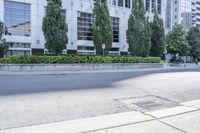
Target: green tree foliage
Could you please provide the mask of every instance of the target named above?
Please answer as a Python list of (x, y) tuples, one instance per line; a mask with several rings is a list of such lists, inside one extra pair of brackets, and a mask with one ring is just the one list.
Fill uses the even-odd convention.
[(133, 6), (131, 14), (128, 21), (127, 39), (127, 41), (129, 45), (129, 49), (132, 54), (138, 56), (148, 56), (150, 51), (151, 43), (151, 36), (150, 25), (145, 15), (144, 5), (144, 1), (142, 0), (133, 0), (132, 4)]
[(187, 39), (189, 44), (191, 48), (191, 56), (192, 54), (195, 58), (200, 56), (200, 28), (198, 27), (192, 27), (189, 31), (187, 35)]
[(107, 2), (107, 0), (95, 0), (94, 3), (94, 7), (93, 12), (95, 20), (93, 28), (93, 41), (96, 51), (97, 54), (101, 54), (103, 52), (102, 45), (103, 44), (105, 44), (105, 53), (108, 54), (110, 49), (112, 48), (113, 38), (113, 33), (111, 23), (111, 19), (109, 13)]
[(7, 44), (5, 39), (2, 39), (4, 31), (3, 23), (0, 19), (0, 57), (4, 55), (5, 53), (6, 55), (6, 51), (7, 52), (9, 47), (8, 44), (8, 42)]
[(44, 35), (46, 42), (45, 46), (51, 53), (56, 54), (62, 54), (63, 50), (65, 49), (68, 42), (67, 31), (68, 33), (68, 28), (63, 16), (62, 15), (61, 11), (62, 7), (62, 3), (61, 0), (47, 0), (47, 4), (46, 15), (43, 20), (43, 25), (42, 30), (43, 28)]
[(165, 37), (165, 32), (163, 22), (163, 20), (159, 18), (158, 14), (157, 13), (156, 11), (154, 17), (153, 22), (151, 22), (151, 46), (150, 55), (156, 57), (162, 57), (166, 48)]
[(186, 38), (186, 34), (181, 25), (176, 25), (171, 32), (168, 33), (167, 38), (167, 49), (169, 53), (174, 54), (174, 56), (175, 57), (176, 57), (175, 55), (178, 54), (182, 55), (186, 55), (188, 54), (190, 50), (190, 46), (189, 46)]

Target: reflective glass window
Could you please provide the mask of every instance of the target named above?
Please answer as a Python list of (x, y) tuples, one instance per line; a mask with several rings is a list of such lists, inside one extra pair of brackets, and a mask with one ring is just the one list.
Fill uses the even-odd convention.
[(123, 7), (123, 0), (118, 0), (118, 6)]
[(113, 17), (111, 17), (111, 21), (113, 30), (113, 42), (119, 42), (119, 18)]
[(157, 5), (158, 7), (157, 8), (158, 14), (161, 14), (162, 10), (162, 1), (161, 0), (157, 0)]
[(146, 0), (146, 4), (145, 8), (146, 6), (146, 11), (149, 12), (150, 12), (150, 0)]
[(131, 6), (131, 1), (129, 0), (125, 0), (125, 7), (130, 8)]
[(78, 40), (93, 40), (93, 30), (94, 18), (93, 14), (81, 12), (78, 12), (77, 24), (77, 28)]
[(5, 35), (25, 36), (30, 36), (31, 34), (30, 24), (31, 24), (30, 20), (31, 20), (30, 14), (31, 14), (30, 8), (30, 4), (15, 2), (9, 1), (5, 1), (4, 8), (4, 15), (5, 31)]

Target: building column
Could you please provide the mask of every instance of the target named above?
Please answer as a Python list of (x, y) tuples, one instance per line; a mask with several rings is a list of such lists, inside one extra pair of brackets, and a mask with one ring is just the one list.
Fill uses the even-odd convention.
[(66, 19), (67, 17), (68, 31), (68, 40), (69, 38), (67, 48), (68, 53), (76, 53), (77, 51), (77, 10), (73, 9), (75, 8), (74, 5), (75, 5), (73, 0), (71, 0), (71, 5), (69, 9), (67, 11), (67, 15)]
[(3, 11), (4, 7), (4, 0), (1, 0), (0, 3), (0, 20), (3, 21), (4, 21), (4, 9)]
[(152, 20), (151, 17), (152, 19), (152, 0), (150, 0), (150, 7), (149, 5), (150, 10), (149, 15), (149, 19)]
[(47, 4), (45, 1), (44, 5), (41, 5), (40, 2), (42, 1), (38, 0), (34, 0), (36, 1), (30, 3), (31, 5), (31, 48), (32, 54), (43, 54), (45, 49), (45, 40), (42, 29), (43, 19), (43, 17), (45, 16), (46, 10), (45, 12), (45, 7)]

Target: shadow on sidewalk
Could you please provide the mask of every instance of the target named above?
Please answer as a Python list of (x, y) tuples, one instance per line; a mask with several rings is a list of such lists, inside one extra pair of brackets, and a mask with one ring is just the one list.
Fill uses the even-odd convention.
[(65, 91), (76, 91), (86, 89), (94, 89), (98, 88), (107, 89), (112, 88), (113, 84), (124, 80), (136, 78), (153, 74), (165, 73), (169, 73), (178, 72), (176, 73), (185, 72), (200, 72), (200, 70), (196, 68), (192, 69), (181, 68), (179, 69), (174, 69), (152, 70), (146, 71), (124, 72), (118, 72), (102, 73), (84, 74), (52, 75), (0, 75), (0, 96), (23, 94), (35, 93)]

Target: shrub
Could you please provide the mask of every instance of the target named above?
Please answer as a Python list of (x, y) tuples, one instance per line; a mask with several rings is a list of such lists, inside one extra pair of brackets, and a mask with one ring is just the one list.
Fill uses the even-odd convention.
[(98, 56), (82, 55), (84, 56), (78, 55), (74, 55), (56, 56), (50, 56), (44, 55), (46, 56), (21, 56), (13, 57), (2, 59), (0, 59), (0, 63), (3, 64), (67, 64), (86, 63), (97, 63), (95, 64), (102, 63), (159, 63), (161, 62), (161, 58), (155, 57), (149, 57), (143, 58), (143, 57), (125, 56), (109, 56), (101, 57), (103, 56)]

